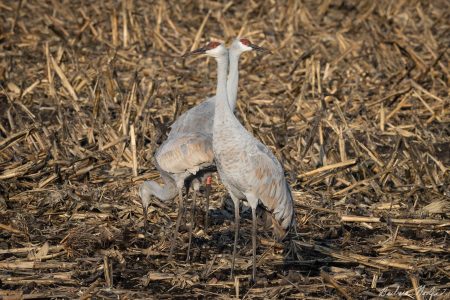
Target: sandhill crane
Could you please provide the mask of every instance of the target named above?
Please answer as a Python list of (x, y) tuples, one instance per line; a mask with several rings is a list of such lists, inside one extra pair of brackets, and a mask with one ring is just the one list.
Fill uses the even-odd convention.
[[(205, 229), (208, 224), (208, 214), (210, 183), (209, 171), (213, 170), (212, 143), (212, 132), (216, 95), (182, 114), (172, 126), (168, 137), (155, 154), (157, 168), (160, 173), (164, 183), (164, 187), (153, 181), (147, 181), (142, 184), (139, 192), (142, 202), (144, 214), (144, 231), (147, 226), (147, 209), (152, 195), (163, 201), (175, 198), (178, 192), (180, 201), (175, 232), (171, 246), (170, 257), (173, 251), (181, 218), (184, 210), (181, 191), (187, 180), (192, 181), (193, 193), (193, 205), (195, 210), (196, 195), (201, 183), (206, 177), (206, 206)], [(252, 50), (263, 51), (267, 50), (251, 43), (246, 39), (235, 39), (231, 45), (230, 54), (230, 71), (227, 82), (227, 88), (231, 96), (228, 98), (230, 109), (235, 110), (238, 84), (238, 61), (241, 53), (247, 50), (239, 45), (250, 45)], [(191, 224), (189, 231), (188, 259), (193, 225), (193, 211), (191, 217)], [(218, 42), (213, 42), (204, 47), (206, 49), (219, 46)], [(193, 175), (192, 170), (197, 172), (192, 180)], [(191, 55), (196, 53), (187, 53)]]
[[(179, 201), (177, 217), (174, 234), (173, 234), (170, 248), (169, 259), (171, 259), (173, 253), (177, 238), (182, 216), (184, 212), (184, 201), (182, 193), (182, 189), (190, 181), (195, 180), (204, 174), (205, 170), (213, 166), (212, 137), (211, 129), (207, 130), (203, 130), (204, 123), (208, 121), (208, 117), (203, 112), (208, 105), (204, 104), (211, 100), (208, 100), (190, 110), (189, 113), (184, 114), (174, 123), (166, 141), (160, 147), (155, 154), (156, 166), (164, 182), (164, 187), (159, 186), (155, 181), (147, 181), (142, 184), (139, 191), (142, 202), (144, 214), (144, 228), (146, 227), (147, 217), (147, 210), (151, 195), (155, 196), (162, 200), (169, 200), (174, 198), (178, 192)], [(217, 42), (211, 42), (205, 48), (226, 47)], [(194, 184), (194, 197), (195, 199), (199, 184)]]
[[(218, 83), (213, 128), (213, 148), (217, 169), (221, 180), (229, 192), (234, 203), (235, 211), (235, 236), (232, 261), (232, 275), (233, 277), (239, 228), (239, 200), (247, 200), (252, 210), (252, 246), (253, 254), (252, 261), (253, 265), (252, 280), (256, 277), (256, 209), (259, 204), (271, 214), (275, 234), (281, 239), (289, 228), (294, 222), (294, 211), (292, 194), (284, 176), (284, 172), (280, 163), (268, 148), (250, 134), (236, 118), (227, 101), (227, 91), (225, 78), (221, 77)], [(199, 49), (194, 53), (203, 53), (216, 58), (222, 74), (227, 69), (226, 55), (221, 52)], [(252, 50), (251, 45), (241, 45), (245, 50)]]

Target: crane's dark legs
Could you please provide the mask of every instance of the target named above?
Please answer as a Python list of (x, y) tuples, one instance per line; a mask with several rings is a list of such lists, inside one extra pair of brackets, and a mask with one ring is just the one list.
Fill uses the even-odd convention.
[(206, 180), (205, 193), (206, 202), (205, 215), (205, 225), (204, 223), (205, 232), (208, 228), (209, 222), (209, 199), (211, 191), (211, 176), (208, 176)]
[(148, 223), (147, 219), (148, 213), (148, 208), (145, 204), (141, 205), (143, 206), (143, 223), (144, 235), (147, 235)]
[(171, 260), (173, 255), (173, 253), (177, 239), (178, 235), (178, 232), (182, 217), (184, 213), (184, 205), (183, 201), (182, 188), (179, 188), (179, 200), (177, 217), (175, 229), (175, 231), (172, 238), (170, 250), (168, 259)]
[(235, 214), (235, 231), (234, 242), (233, 251), (232, 262), (231, 273), (231, 277), (234, 278), (234, 271), (236, 254), (237, 246), (239, 231), (240, 214), (239, 211), (239, 199), (236, 198), (232, 196), (233, 202), (234, 202)]
[(192, 237), (192, 233), (193, 229), (195, 226), (195, 218), (194, 218), (196, 207), (196, 203), (197, 191), (194, 187), (193, 192), (193, 201), (192, 205), (190, 222), (189, 231), (189, 237), (187, 254), (186, 261), (189, 261), (190, 259), (190, 252)]
[(256, 208), (253, 208), (252, 206), (252, 247), (253, 252), (252, 263), (253, 267), (252, 272), (252, 280), (254, 283), (256, 276), (256, 241), (257, 225), (256, 212)]

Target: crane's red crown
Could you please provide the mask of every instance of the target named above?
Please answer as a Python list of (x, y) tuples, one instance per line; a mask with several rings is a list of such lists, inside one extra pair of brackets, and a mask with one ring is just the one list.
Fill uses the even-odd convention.
[(205, 48), (208, 50), (214, 49), (214, 48), (218, 47), (221, 43), (214, 41), (210, 42)]
[(248, 46), (250, 46), (251, 42), (247, 39), (243, 38), (244, 39), (240, 39), (240, 42), (245, 45)]

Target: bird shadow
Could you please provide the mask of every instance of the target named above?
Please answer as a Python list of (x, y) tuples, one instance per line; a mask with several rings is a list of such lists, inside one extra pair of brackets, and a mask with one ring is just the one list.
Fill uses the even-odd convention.
[[(296, 229), (291, 231), (283, 240), (276, 243), (277, 251), (281, 251), (282, 259), (276, 262), (267, 262), (272, 268), (266, 268), (263, 263), (257, 268), (264, 273), (264, 278), (271, 278), (284, 277), (292, 279), (297, 276), (319, 276), (321, 272), (335, 266), (348, 266), (348, 262), (344, 264), (338, 262), (330, 256), (325, 255), (310, 248), (301, 246), (304, 234)], [(192, 262), (197, 261), (201, 261), (205, 262), (209, 260), (217, 253), (232, 253), (234, 238), (234, 203), (228, 195), (218, 201), (222, 204), (217, 207), (210, 207), (209, 212), (210, 227), (207, 231), (207, 235), (194, 235), (192, 241), (193, 249)], [(240, 207), (240, 232), (238, 242), (238, 248), (241, 253), (250, 253), (251, 239), (251, 209), (241, 202)], [(275, 240), (270, 229), (261, 214), (258, 214), (258, 236), (260, 240), (268, 241)], [(204, 213), (203, 206), (197, 206), (196, 216), (198, 229), (203, 229)], [(313, 242), (319, 245), (329, 246), (334, 243), (326, 239), (320, 239)], [(262, 255), (267, 249), (267, 243), (262, 247), (260, 242), (257, 250), (258, 256)]]

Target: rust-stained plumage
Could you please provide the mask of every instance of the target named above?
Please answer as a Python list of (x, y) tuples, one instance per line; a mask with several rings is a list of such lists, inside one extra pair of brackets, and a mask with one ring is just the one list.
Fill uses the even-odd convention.
[[(232, 273), (234, 268), (239, 227), (239, 200), (247, 200), (252, 210), (252, 226), (253, 265), (252, 280), (256, 274), (256, 209), (259, 204), (270, 213), (275, 233), (281, 238), (294, 222), (294, 211), (292, 194), (285, 178), (282, 166), (269, 149), (250, 134), (235, 117), (228, 104), (227, 97), (222, 96), (226, 91), (225, 82), (221, 82), (221, 97), (216, 99), (213, 129), (213, 147), (217, 168), (221, 179), (232, 197), (235, 208), (235, 239), (232, 264)], [(243, 47), (250, 48), (249, 43), (243, 43)]]
[[(272, 214), (273, 218), (278, 224), (274, 224), (274, 229), (279, 228), (274, 232), (278, 238), (283, 238), (285, 231), (290, 227), (293, 217), (293, 201), (290, 189), (284, 177), (284, 172), (282, 166), (268, 148), (261, 143), (252, 136), (245, 130), (239, 136), (234, 134), (230, 131), (218, 134), (221, 141), (221, 146), (214, 148), (218, 170), (222, 181), (233, 196), (238, 199), (247, 199), (246, 195), (250, 195), (258, 200), (257, 204), (262, 205), (266, 210)], [(243, 155), (236, 156), (232, 153), (240, 151)], [(234, 149), (231, 151), (226, 151), (228, 147)], [(280, 228), (284, 229), (284, 232), (280, 232)]]
[[(284, 177), (283, 170), (280, 164), (269, 150), (246, 131), (233, 114), (233, 109), (229, 104), (230, 97), (234, 101), (237, 97), (237, 86), (238, 76), (228, 80), (228, 86), (236, 84), (236, 91), (227, 90), (227, 80), (224, 75), (227, 71), (229, 58), (237, 62), (233, 53), (240, 53), (251, 50), (266, 51), (266, 49), (252, 44), (246, 39), (233, 41), (229, 55), (227, 50), (220, 52), (205, 52), (214, 57), (218, 64), (218, 80), (216, 97), (214, 103), (213, 142), (213, 149), (217, 166), (221, 179), (228, 190), (234, 202), (235, 210), (235, 239), (232, 263), (232, 275), (233, 275), (239, 227), (239, 199), (247, 199), (252, 209), (253, 229), (252, 233), (253, 255), (253, 269), (252, 278), (255, 279), (256, 267), (255, 261), (256, 251), (256, 209), (259, 203), (271, 214), (275, 231), (278, 236), (283, 236), (285, 232), (293, 222), (293, 202), (291, 193)], [(191, 53), (202, 53), (198, 49)]]

